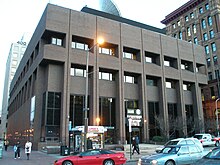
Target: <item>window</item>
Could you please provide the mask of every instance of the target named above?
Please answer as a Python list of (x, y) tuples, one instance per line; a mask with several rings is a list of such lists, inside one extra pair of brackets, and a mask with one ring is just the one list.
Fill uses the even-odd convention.
[(111, 73), (103, 72), (99, 72), (99, 79), (104, 80), (114, 81), (115, 79), (113, 74)]
[(190, 13), (190, 17), (191, 19), (194, 18), (194, 13), (192, 13), (194, 12)]
[(19, 46), (14, 46), (14, 49), (13, 50), (17, 52), (19, 51)]
[(212, 26), (213, 22), (212, 21), (212, 17), (210, 16), (208, 16), (208, 25), (211, 26)]
[(208, 40), (208, 36), (207, 33), (204, 33), (203, 36), (203, 40), (206, 41)]
[(19, 57), (18, 56), (18, 53), (15, 53), (14, 51), (13, 56), (15, 58)]
[(136, 78), (133, 76), (129, 76), (125, 75), (124, 77), (124, 81), (125, 83), (129, 83), (136, 84), (137, 82)]
[(88, 45), (84, 43), (74, 42), (72, 42), (72, 46), (71, 44), (72, 48), (84, 50), (88, 50)]
[(189, 21), (189, 17), (187, 16), (185, 16), (185, 21), (188, 22)]
[(209, 53), (209, 46), (207, 44), (205, 47), (205, 52), (207, 56)]
[(176, 27), (175, 23), (173, 24), (172, 25), (173, 29), (177, 28)]
[(146, 82), (147, 86), (157, 86), (157, 79), (154, 77), (150, 77), (150, 76), (146, 78)]
[(179, 32), (179, 39), (183, 40), (182, 39), (182, 32)]
[(212, 72), (208, 72), (208, 79), (210, 80), (214, 79), (212, 77)]
[(196, 36), (194, 39), (194, 43), (198, 45), (198, 40)]
[(201, 6), (199, 9), (199, 13), (202, 14), (203, 12), (203, 8)]
[(180, 26), (180, 20), (178, 20), (177, 23), (178, 26)]
[(214, 65), (217, 65), (218, 63), (218, 58), (219, 57), (215, 56), (213, 58)]
[(187, 70), (193, 72), (193, 63), (189, 61), (183, 60), (181, 60), (181, 69), (183, 70)]
[(209, 10), (209, 6), (208, 2), (205, 6), (205, 9), (208, 10)]
[(109, 48), (99, 47), (99, 53), (108, 55), (115, 56), (115, 50), (113, 48)]
[(202, 22), (202, 29), (206, 29), (206, 22), (203, 18), (201, 24)]
[(166, 83), (166, 88), (171, 88), (175, 89), (175, 81), (174, 81), (170, 79), (166, 79), (165, 85)]
[(158, 65), (160, 65), (160, 55), (155, 53), (145, 51), (145, 59), (146, 63), (152, 63)]
[(191, 32), (190, 27), (187, 27), (187, 35), (190, 36), (191, 36)]
[(18, 63), (16, 60), (12, 60), (12, 64), (13, 66), (17, 66), (17, 62)]
[(197, 32), (196, 27), (195, 23), (194, 25), (193, 23), (193, 30), (194, 34)]
[(172, 67), (178, 69), (177, 64), (177, 59), (175, 58), (170, 57), (166, 56), (164, 56), (164, 66), (167, 66)]
[(209, 57), (207, 60), (207, 66), (210, 67), (211, 63), (211, 61)]
[(212, 30), (209, 31), (210, 37), (210, 39), (214, 38), (214, 31)]
[(86, 70), (78, 68), (71, 68), (70, 75), (73, 76), (86, 77)]
[(170, 66), (170, 61), (166, 61), (165, 59), (164, 64), (164, 66)]
[(212, 51), (213, 52), (217, 51), (216, 50), (216, 44), (215, 43), (211, 43)]
[(57, 38), (53, 38), (52, 36), (52, 41), (50, 42), (54, 45), (62, 46), (62, 39)]
[(187, 82), (183, 82), (183, 90), (187, 91), (191, 91), (191, 84)]

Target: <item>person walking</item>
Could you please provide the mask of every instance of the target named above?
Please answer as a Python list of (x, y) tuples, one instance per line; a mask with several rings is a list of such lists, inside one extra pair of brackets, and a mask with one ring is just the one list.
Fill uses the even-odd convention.
[(139, 145), (140, 141), (138, 135), (137, 137), (136, 135), (135, 139), (136, 143), (136, 147), (138, 151), (139, 155), (140, 153)]
[(29, 160), (29, 158), (31, 151), (32, 143), (29, 141), (28, 140), (25, 144), (25, 152), (27, 156), (27, 160)]
[(17, 151), (16, 152), (19, 159), (20, 159), (20, 142), (17, 142)]
[(14, 159), (17, 159), (17, 144), (15, 144), (13, 148), (14, 152)]
[(4, 141), (5, 150), (6, 152), (9, 144), (9, 141), (7, 140)]
[(135, 151), (139, 154), (140, 154), (138, 148), (137, 149), (137, 144), (134, 136), (132, 139), (132, 149), (133, 147), (132, 155), (133, 155)]

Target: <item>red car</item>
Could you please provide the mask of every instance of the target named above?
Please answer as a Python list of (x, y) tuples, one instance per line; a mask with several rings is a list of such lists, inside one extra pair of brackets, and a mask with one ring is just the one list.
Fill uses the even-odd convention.
[(109, 151), (111, 150), (99, 149), (94, 149), (79, 153), (78, 155), (72, 156), (68, 156), (55, 161), (54, 164), (55, 165), (118, 165), (125, 164), (127, 159), (125, 157), (124, 153)]

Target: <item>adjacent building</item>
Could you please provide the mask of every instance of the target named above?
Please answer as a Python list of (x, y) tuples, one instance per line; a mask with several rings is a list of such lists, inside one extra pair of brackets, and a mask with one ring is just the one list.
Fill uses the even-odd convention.
[(220, 97), (219, 83), (220, 49), (220, 15), (219, 11), (220, 7), (220, 2), (217, 0), (190, 0), (185, 4), (171, 13), (166, 16), (161, 22), (166, 25), (167, 35), (199, 45), (203, 45), (205, 52), (205, 56), (207, 65), (208, 85), (202, 88), (202, 93), (203, 105), (206, 128), (206, 131), (216, 131), (216, 122), (213, 122), (216, 117), (215, 111), (216, 107), (215, 103), (216, 99)]
[[(8, 111), (8, 138), (12, 141), (18, 140), (22, 143), (31, 137), (35, 148), (40, 143), (51, 141), (68, 145), (69, 138), (69, 130), (75, 130), (84, 125), (85, 118), (84, 114), (86, 87), (86, 67), (87, 53), (89, 54), (88, 99), (88, 126), (103, 126), (105, 142), (117, 143), (125, 144), (129, 139), (129, 126), (128, 119), (131, 118), (132, 136), (136, 135), (140, 137), (140, 142), (148, 142), (155, 136), (186, 136), (196, 132), (203, 132), (204, 126), (201, 93), (201, 88), (207, 84), (205, 55), (203, 47), (165, 35), (164, 30), (103, 12), (84, 7), (80, 12), (54, 5), (48, 4), (32, 37), (11, 84)], [(102, 45), (97, 45), (96, 41), (101, 36), (106, 42)]]
[(17, 68), (21, 60), (26, 49), (27, 44), (21, 39), (22, 40), (15, 43), (12, 43), (10, 49), (8, 57), (6, 64), (5, 76), (4, 85), (3, 95), (2, 106), (2, 110), (0, 111), (1, 117), (0, 133), (0, 137), (4, 137), (5, 138), (7, 128), (7, 124), (8, 106), (9, 92), (10, 84), (15, 74)]

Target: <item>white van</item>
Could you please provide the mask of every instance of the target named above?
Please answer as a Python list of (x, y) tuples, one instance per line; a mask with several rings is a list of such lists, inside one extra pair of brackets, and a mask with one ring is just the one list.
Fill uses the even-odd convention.
[(212, 135), (207, 133), (203, 133), (201, 134), (195, 134), (193, 137), (198, 139), (200, 141), (203, 146), (215, 145), (215, 141), (212, 140)]

